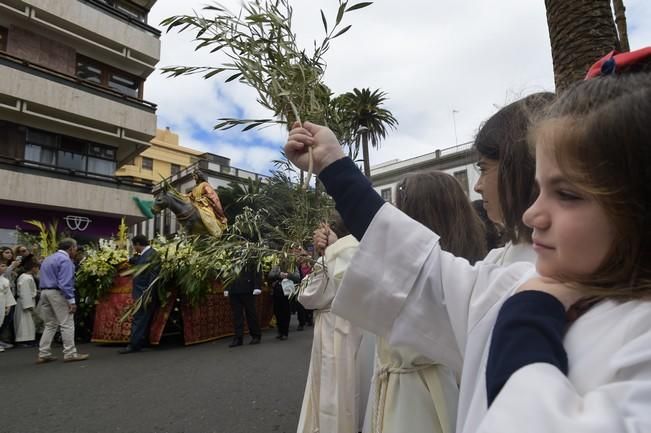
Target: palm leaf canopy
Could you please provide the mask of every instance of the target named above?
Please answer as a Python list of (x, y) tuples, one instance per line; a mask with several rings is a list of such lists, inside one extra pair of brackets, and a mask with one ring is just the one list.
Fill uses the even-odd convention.
[(355, 132), (355, 140), (358, 145), (362, 135), (361, 132), (366, 132), (367, 136), (373, 147), (378, 148), (381, 139), (385, 139), (389, 128), (395, 129), (398, 124), (397, 120), (390, 111), (381, 107), (386, 100), (386, 93), (377, 89), (372, 91), (368, 88), (360, 89), (354, 88), (352, 92), (348, 92), (342, 95), (343, 102), (350, 124), (350, 130)]

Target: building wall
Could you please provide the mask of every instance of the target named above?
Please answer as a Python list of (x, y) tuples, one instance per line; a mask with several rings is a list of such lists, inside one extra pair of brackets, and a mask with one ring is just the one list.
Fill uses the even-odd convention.
[(398, 183), (406, 176), (412, 173), (431, 170), (439, 170), (454, 176), (458, 180), (471, 201), (481, 199), (480, 195), (474, 191), (474, 186), (479, 178), (479, 174), (474, 166), (475, 157), (472, 151), (472, 143), (465, 143), (460, 145), (401, 161), (397, 160), (382, 164), (371, 168), (371, 178), (375, 190), (386, 199), (395, 204)]
[[(69, 138), (55, 145), (74, 147), (73, 143), (83, 142), (88, 146), (93, 143), (105, 145), (111, 162), (108, 173), (146, 148), (156, 132), (156, 105), (126, 95), (130, 91), (104, 79), (109, 73), (126, 72), (142, 81), (153, 71), (160, 57), (159, 30), (128, 19), (97, 1), (85, 0), (0, 0), (0, 26), (7, 29), (6, 52), (0, 53), (0, 120), (15, 124), (15, 128), (0, 128), (0, 209), (11, 209), (0, 221), (3, 236), (24, 219), (36, 218), (48, 223), (51, 218), (58, 219), (61, 229), (66, 216), (76, 216), (94, 221), (84, 234), (107, 236), (116, 228), (120, 218), (126, 216), (128, 224), (136, 224), (145, 218), (133, 199), (150, 200), (151, 195), (147, 186), (92, 174), (65, 168), (66, 158), (70, 159), (74, 153), (57, 146), (57, 159), (39, 159), (34, 150), (38, 146), (25, 142), (27, 127)], [(101, 84), (96, 84), (76, 78), (78, 55), (82, 55), (112, 68), (113, 72), (103, 73)], [(146, 0), (149, 8), (156, 1)], [(107, 83), (112, 83), (113, 90), (109, 89)], [(26, 162), (26, 148), (30, 153)], [(85, 147), (91, 153), (93, 147)]]
[(83, 210), (88, 213), (95, 213), (104, 215), (125, 216), (130, 219), (143, 219), (142, 215), (132, 197), (138, 197), (144, 200), (149, 200), (152, 196), (139, 192), (115, 187), (95, 185), (79, 180), (54, 178), (40, 175), (8, 170), (0, 168), (0, 201), (20, 202), (27, 206), (42, 208)]
[[(176, 164), (182, 169), (196, 162), (202, 154), (202, 152), (180, 146), (178, 135), (168, 129), (157, 129), (155, 137), (150, 142), (150, 146), (146, 149), (138, 156), (134, 158), (132, 164), (128, 164), (122, 167), (116, 172), (116, 176), (126, 177), (158, 183), (163, 179), (169, 178), (172, 174), (171, 170), (172, 164)], [(150, 158), (153, 162), (153, 166), (152, 170), (147, 170), (143, 168), (143, 158)]]
[(50, 38), (36, 34), (13, 24), (9, 29), (7, 44), (7, 52), (12, 55), (40, 65), (42, 65), (62, 73), (75, 76), (76, 56), (75, 49)]

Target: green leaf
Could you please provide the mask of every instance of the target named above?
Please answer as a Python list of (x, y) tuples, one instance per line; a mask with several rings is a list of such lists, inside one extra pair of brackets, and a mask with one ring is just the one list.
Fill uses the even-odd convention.
[(349, 30), (352, 26), (353, 25), (348, 25), (340, 31), (335, 35), (331, 38), (333, 39), (343, 34)]
[(257, 122), (259, 123), (253, 123), (249, 125), (242, 129), (242, 132), (250, 130), (259, 126), (265, 123), (261, 122)]
[(335, 26), (339, 24), (341, 21), (343, 17), (347, 3), (348, 2), (343, 2), (339, 7), (336, 19), (336, 24)]
[(324, 13), (322, 9), (321, 12), (321, 16), (324, 27), (326, 34), (328, 31), (328, 27), (326, 18)]
[(230, 82), (238, 78), (243, 74), (241, 72), (232, 75), (225, 80), (226, 83)]
[(369, 6), (374, 3), (372, 2), (363, 2), (356, 4), (345, 10), (348, 12), (356, 10)]
[(208, 79), (226, 70), (226, 68), (218, 68), (211, 71), (203, 76), (204, 79)]

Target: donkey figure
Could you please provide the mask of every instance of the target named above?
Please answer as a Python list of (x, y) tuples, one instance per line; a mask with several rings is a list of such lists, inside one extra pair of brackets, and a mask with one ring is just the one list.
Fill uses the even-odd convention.
[(188, 200), (170, 192), (170, 191), (163, 189), (155, 196), (155, 200), (152, 209), (156, 214), (165, 209), (169, 209), (175, 214), (178, 221), (184, 228), (186, 233), (190, 234), (199, 235), (209, 234), (196, 207)]

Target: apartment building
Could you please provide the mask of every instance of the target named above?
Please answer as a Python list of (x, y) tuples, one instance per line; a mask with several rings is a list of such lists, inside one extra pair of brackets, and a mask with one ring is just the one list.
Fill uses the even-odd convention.
[(200, 159), (204, 152), (181, 146), (179, 143), (179, 136), (168, 128), (162, 129), (157, 129), (155, 137), (150, 142), (150, 147), (143, 151), (139, 156), (135, 157), (116, 171), (116, 175), (124, 179), (131, 179), (154, 184), (158, 183), (162, 180), (178, 173), (183, 169), (195, 163)]
[(146, 101), (145, 83), (160, 58), (160, 31), (147, 24), (147, 15), (156, 0), (0, 0), (0, 243), (11, 243), (15, 227), (28, 228), (23, 220), (36, 219), (46, 222), (57, 222), (78, 238), (91, 240), (114, 233), (123, 215), (131, 225), (144, 219), (134, 199), (151, 199), (151, 184), (140, 180), (116, 177), (115, 173), (149, 147), (156, 133), (156, 105)]
[(371, 180), (376, 191), (388, 202), (395, 203), (397, 185), (407, 174), (430, 170), (439, 170), (452, 175), (457, 179), (470, 200), (474, 201), (482, 197), (472, 189), (478, 179), (479, 174), (475, 168), (476, 156), (472, 149), (472, 142), (462, 144), (443, 149), (405, 160), (393, 160), (371, 167)]

